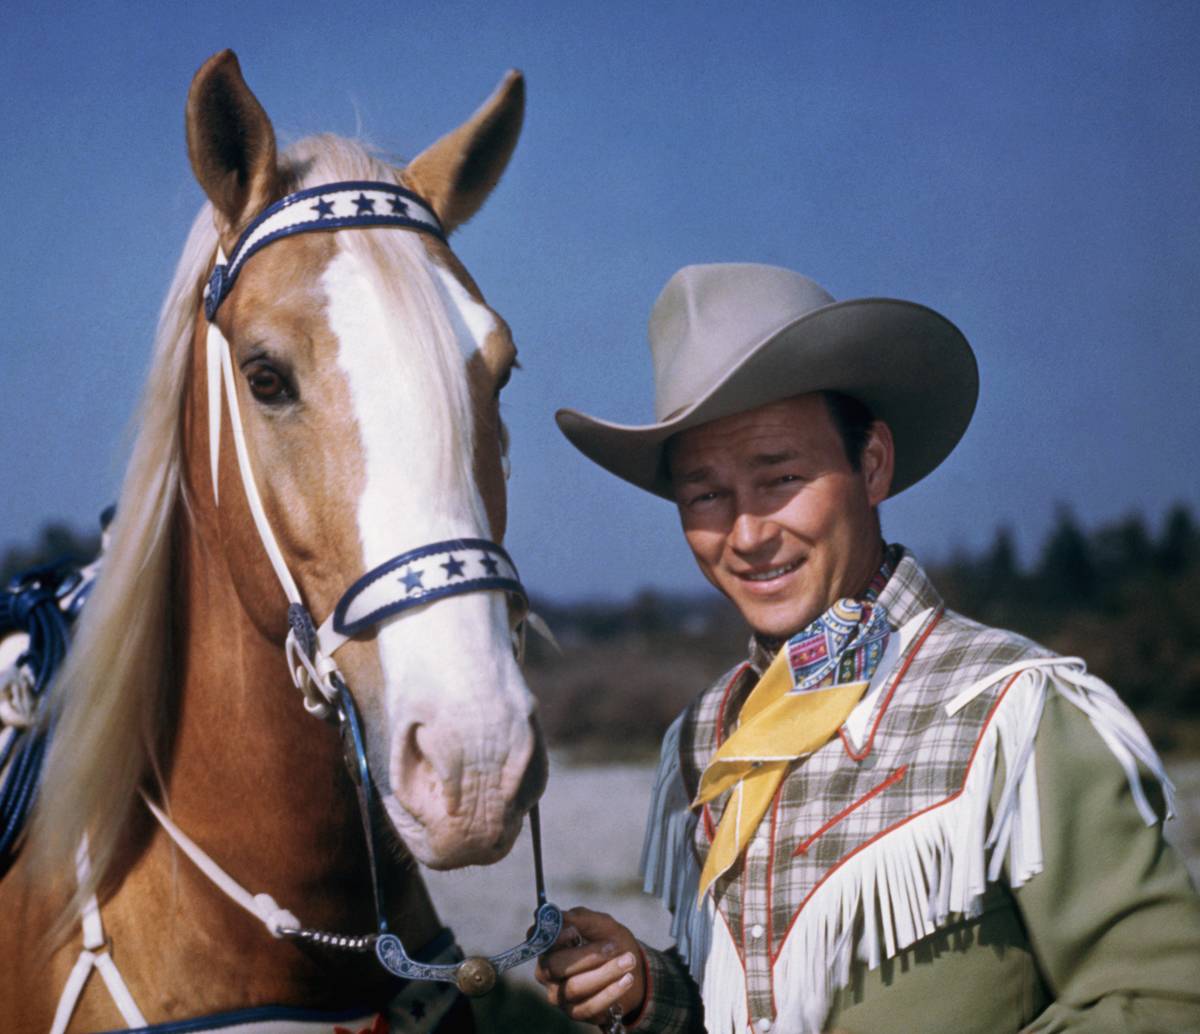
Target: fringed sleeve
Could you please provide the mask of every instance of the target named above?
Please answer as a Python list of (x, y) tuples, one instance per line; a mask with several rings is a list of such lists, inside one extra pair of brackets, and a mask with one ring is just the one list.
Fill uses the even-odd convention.
[(640, 865), (645, 892), (659, 898), (672, 914), (672, 935), (677, 945), (666, 952), (642, 945), (646, 966), (647, 994), (645, 1007), (629, 1029), (644, 1032), (703, 1031), (703, 1012), (697, 984), (703, 972), (712, 922), (711, 905), (696, 908), (699, 870), (693, 845), (696, 823), (682, 775), (680, 757), (681, 714), (665, 733), (650, 805)]
[(660, 899), (673, 915), (671, 932), (679, 955), (688, 965), (693, 977), (700, 979), (708, 951), (713, 919), (712, 907), (707, 898), (702, 908), (696, 908), (700, 868), (693, 845), (698, 815), (689, 808), (690, 801), (683, 779), (680, 762), (680, 737), (683, 718), (681, 714), (665, 734), (648, 816), (641, 861), (644, 891)]
[[(1163, 841), (1149, 793), (1160, 790), (1167, 814), (1173, 810), (1174, 790), (1143, 729), (1110, 687), (1089, 673), (1078, 658), (1035, 657), (998, 669), (946, 703), (947, 714), (953, 714), (999, 682), (1011, 682), (981, 739), (960, 794), (884, 835), (848, 860), (811, 896), (776, 961), (774, 975), (779, 1020), (796, 1031), (821, 1031), (833, 991), (847, 985), (852, 958), (857, 956), (872, 970), (955, 918), (978, 916), (988, 884), (1002, 882), (1040, 902), (1036, 908), (1023, 909), (1030, 926), (1042, 927), (1044, 946), (1059, 943), (1057, 928), (1071, 925), (1046, 921), (1058, 902), (1072, 900), (1081, 909), (1089, 901), (1116, 925), (1121, 908), (1139, 913), (1127, 926), (1140, 928), (1160, 910), (1138, 894), (1138, 872), (1126, 869), (1126, 840), (1145, 853), (1140, 863), (1170, 868), (1173, 904), (1160, 918), (1169, 925), (1172, 916), (1191, 931), (1199, 905), (1194, 893), (1185, 892), (1186, 874)], [(1178, 956), (1200, 974), (1200, 933), (1188, 932)], [(1083, 950), (1099, 928), (1064, 939), (1066, 954)], [(1107, 785), (1105, 802), (1095, 799), (1099, 784)], [(1058, 728), (1069, 713), (1069, 737)], [(1050, 964), (1051, 988), (1062, 994)], [(1130, 831), (1130, 816), (1143, 835)], [(1116, 987), (1115, 972), (1104, 978)]]
[(1047, 693), (1035, 748), (1044, 870), (1014, 893), (1041, 971), (1055, 1000), (1028, 1029), (1033, 1032), (1106, 1033), (1200, 1030), (1200, 902), (1178, 853), (1163, 840), (1160, 816), (1174, 811), (1174, 789), (1143, 730), (1110, 687), (1075, 663), (1047, 670)]

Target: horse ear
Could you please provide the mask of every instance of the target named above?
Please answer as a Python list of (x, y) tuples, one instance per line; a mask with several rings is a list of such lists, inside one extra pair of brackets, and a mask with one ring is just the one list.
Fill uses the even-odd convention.
[(431, 205), (448, 233), (472, 217), (482, 205), (501, 177), (515, 148), (523, 120), (525, 95), (524, 80), (520, 72), (513, 70), (508, 72), (495, 91), (467, 122), (443, 137), (423, 152), (406, 167), (404, 177), (407, 183)]
[(237, 58), (231, 50), (225, 50), (209, 58), (194, 76), (186, 104), (186, 132), (189, 157), (195, 176), (214, 207), (223, 244), (228, 248), (245, 225), (274, 198), (278, 185), (275, 133), (267, 114), (244, 81)]

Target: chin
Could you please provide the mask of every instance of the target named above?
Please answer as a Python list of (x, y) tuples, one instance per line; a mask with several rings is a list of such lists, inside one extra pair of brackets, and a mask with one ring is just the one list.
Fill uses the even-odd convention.
[(752, 612), (743, 611), (743, 615), (755, 633), (766, 638), (783, 639), (789, 638), (808, 626), (821, 611), (814, 612), (813, 616), (808, 616), (808, 610), (791, 606), (785, 609), (773, 610), (756, 610)]

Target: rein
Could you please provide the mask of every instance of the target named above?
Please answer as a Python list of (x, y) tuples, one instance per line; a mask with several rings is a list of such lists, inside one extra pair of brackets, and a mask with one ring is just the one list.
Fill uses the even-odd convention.
[(434, 542), (397, 555), (362, 575), (346, 590), (332, 612), (318, 627), (304, 602), (269, 523), (253, 475), (239, 408), (230, 346), (216, 322), (216, 315), (248, 257), (275, 240), (301, 232), (334, 230), (345, 227), (388, 226), (417, 230), (445, 240), (440, 222), (424, 200), (399, 186), (378, 182), (335, 182), (293, 193), (265, 209), (242, 234), (227, 261), (220, 248), (205, 294), (210, 461), (214, 496), (219, 506), (218, 475), (222, 393), (227, 396), (240, 477), (258, 533), (288, 603), (289, 630), (284, 646), (289, 671), (309, 713), (337, 722), (343, 742), (344, 760), (356, 789), (372, 877), (377, 930), (364, 935), (344, 935), (306, 928), (264, 895), (254, 896), (233, 885), (247, 900), (239, 900), (208, 867), (233, 884), (208, 857), (203, 865), (187, 848), (203, 853), (151, 807), (166, 830), (223, 890), (261, 918), (274, 935), (349, 951), (372, 952), (384, 969), (401, 978), (455, 983), (465, 994), (482, 995), (493, 988), (497, 975), (546, 951), (554, 942), (563, 924), (561, 911), (546, 898), (541, 857), (539, 813), (536, 803), (529, 813), (535, 860), (536, 905), (533, 930), (523, 943), (492, 956), (471, 958), (456, 964), (429, 964), (411, 958), (399, 938), (388, 930), (376, 832), (377, 792), (368, 767), (361, 721), (352, 694), (332, 655), (347, 641), (387, 619), (452, 596), (481, 591), (504, 591), (518, 616), (513, 645), (519, 651), (529, 614), (528, 597), (512, 561), (501, 545), (485, 539), (459, 538)]

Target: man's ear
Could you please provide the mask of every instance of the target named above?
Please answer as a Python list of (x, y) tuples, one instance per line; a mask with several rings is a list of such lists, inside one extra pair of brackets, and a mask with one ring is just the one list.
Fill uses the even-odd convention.
[(860, 465), (866, 488), (869, 502), (872, 507), (877, 506), (889, 496), (893, 479), (895, 458), (894, 441), (890, 427), (882, 421), (876, 419), (870, 426), (867, 439), (863, 448)]
[(226, 49), (208, 59), (195, 75), (189, 91), (185, 116), (188, 153), (195, 176), (214, 207), (218, 232), (223, 246), (228, 254), (241, 231), (279, 192), (279, 175), (276, 162), (276, 138), (268, 116), (244, 80), (235, 54)]
[(403, 180), (431, 205), (448, 234), (476, 213), (499, 180), (514, 150), (523, 120), (525, 90), (522, 74), (515, 70), (508, 73), (494, 92), (467, 122), (441, 138), (412, 161), (404, 170)]

